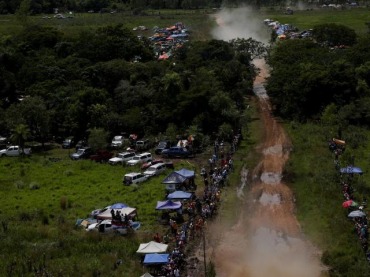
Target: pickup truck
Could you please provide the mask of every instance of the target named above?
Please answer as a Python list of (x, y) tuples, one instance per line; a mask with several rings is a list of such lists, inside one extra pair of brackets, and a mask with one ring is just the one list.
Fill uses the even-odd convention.
[(31, 153), (31, 148), (24, 148), (23, 150), (18, 146), (9, 146), (8, 148), (1, 150), (0, 151), (0, 157), (7, 156), (11, 157), (15, 157), (19, 156), (23, 154), (26, 155), (30, 155)]

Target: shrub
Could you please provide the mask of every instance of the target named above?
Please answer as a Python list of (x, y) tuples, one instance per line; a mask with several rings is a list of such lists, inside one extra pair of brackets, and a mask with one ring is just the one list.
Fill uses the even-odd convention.
[(60, 200), (60, 206), (62, 210), (66, 210), (68, 207), (68, 198), (66, 196), (62, 196)]
[(31, 182), (29, 186), (30, 190), (36, 190), (40, 188), (40, 185), (36, 182)]
[(73, 175), (73, 171), (69, 169), (64, 171), (64, 175), (68, 177)]
[(19, 215), (20, 222), (21, 221), (31, 221), (32, 219), (32, 217), (30, 213), (25, 212), (21, 212)]
[(17, 180), (15, 183), (15, 187), (18, 189), (23, 189), (25, 187), (25, 183), (21, 180)]

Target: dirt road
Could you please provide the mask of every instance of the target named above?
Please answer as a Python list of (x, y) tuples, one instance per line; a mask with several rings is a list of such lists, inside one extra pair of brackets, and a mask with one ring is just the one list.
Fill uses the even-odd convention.
[(259, 100), (259, 112), (264, 125), (264, 138), (258, 147), (262, 158), (257, 166), (253, 169), (246, 169), (242, 174), (242, 178), (246, 179), (249, 189), (243, 193), (244, 199), (241, 215), (237, 224), (226, 230), (216, 224), (210, 227), (210, 232), (214, 233), (221, 232), (215, 241), (210, 241), (210, 245), (215, 245), (211, 252), (213, 261), (216, 267), (217, 277), (272, 277), (312, 277), (321, 276), (322, 272), (318, 252), (310, 243), (303, 239), (298, 221), (295, 216), (294, 194), (284, 182), (282, 178), (283, 169), (288, 159), (291, 148), (291, 143), (282, 127), (271, 114), (271, 106), (263, 84), (267, 72), (264, 63), (257, 64), (262, 70), (254, 85), (254, 90)]

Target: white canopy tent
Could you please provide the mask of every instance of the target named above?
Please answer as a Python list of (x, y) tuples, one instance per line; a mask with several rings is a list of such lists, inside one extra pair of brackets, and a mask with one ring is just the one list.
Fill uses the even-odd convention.
[(158, 243), (154, 241), (150, 241), (149, 243), (145, 243), (141, 244), (136, 252), (139, 254), (143, 254), (158, 253), (163, 253), (167, 251), (168, 246), (167, 244), (159, 243)]
[[(123, 217), (126, 214), (133, 217), (137, 215), (136, 210), (136, 208), (126, 207), (128, 208), (114, 209), (113, 210), (116, 215), (117, 211), (120, 211), (120, 213)], [(100, 220), (108, 219), (112, 219), (112, 215), (111, 213), (112, 209), (108, 209), (103, 212), (97, 215), (97, 219)]]

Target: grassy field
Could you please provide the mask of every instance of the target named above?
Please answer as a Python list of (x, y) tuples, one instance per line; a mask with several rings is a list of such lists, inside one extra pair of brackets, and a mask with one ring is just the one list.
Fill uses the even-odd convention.
[[(59, 19), (54, 18), (53, 15), (41, 15), (33, 16), (28, 18), (29, 23), (55, 27), (68, 36), (75, 37), (82, 31), (87, 30), (93, 30), (99, 27), (111, 24), (116, 24), (120, 23), (130, 29), (139, 26), (145, 26), (149, 29), (146, 31), (137, 31), (138, 35), (152, 36), (152, 27), (156, 26), (163, 27), (170, 26), (177, 22), (182, 22), (191, 30), (191, 40), (201, 40), (210, 39), (210, 31), (215, 25), (214, 17), (215, 11), (207, 10), (190, 11), (178, 10), (156, 10), (152, 11), (147, 11), (145, 16), (134, 16), (129, 13), (105, 13), (101, 14), (79, 13), (73, 14), (73, 18)], [(369, 29), (365, 23), (370, 21), (370, 14), (369, 9), (361, 8), (356, 9), (336, 10), (328, 10), (328, 9), (296, 11), (293, 15), (285, 15), (281, 10), (265, 9), (259, 12), (255, 12), (255, 16), (260, 19), (262, 24), (263, 19), (270, 18), (278, 21), (284, 24), (291, 24), (297, 27), (301, 30), (310, 29), (316, 24), (331, 23), (335, 23), (342, 24), (354, 29), (360, 35), (367, 33)], [(5, 36), (14, 34), (21, 30), (22, 26), (14, 15), (0, 15), (0, 34)], [(42, 17), (51, 17), (47, 19)]]
[[(131, 30), (135, 27), (140, 26), (148, 27), (148, 31), (137, 31), (138, 35), (152, 36), (154, 26), (163, 27), (171, 26), (177, 22), (183, 22), (189, 29), (192, 35), (192, 39), (197, 40), (202, 40), (207, 39), (211, 28), (215, 24), (211, 17), (203, 11), (196, 12), (194, 11), (183, 12), (167, 11), (160, 11), (148, 11), (148, 15), (144, 16), (134, 16), (127, 13), (117, 13), (113, 14), (107, 13), (100, 14), (94, 13), (78, 13), (73, 15), (73, 18), (59, 19), (53, 17), (53, 15), (47, 15), (48, 19), (42, 18), (46, 15), (41, 15), (29, 17), (29, 23), (47, 26), (53, 26), (68, 36), (75, 37), (82, 31), (87, 30), (93, 30), (97, 28), (111, 24), (122, 24)], [(9, 35), (13, 34), (21, 30), (22, 26), (14, 15), (0, 15), (0, 34)]]
[[(155, 232), (163, 234), (169, 231), (168, 227), (160, 225), (157, 220), (160, 214), (155, 210), (156, 202), (165, 198), (164, 185), (160, 183), (171, 170), (167, 170), (164, 174), (137, 186), (123, 186), (122, 175), (134, 169), (127, 167), (96, 163), (88, 160), (78, 161), (69, 160), (68, 154), (73, 151), (56, 148), (44, 153), (37, 153), (25, 158), (13, 158), (5, 157), (0, 160), (0, 195), (1, 199), (0, 220), (0, 276), (31, 276), (38, 270), (46, 270), (53, 275), (59, 273), (65, 276), (74, 276), (76, 271), (81, 272), (80, 276), (139, 276), (144, 270), (136, 253), (139, 243), (151, 240)], [(122, 202), (137, 209), (142, 228), (135, 234), (126, 236), (108, 235), (87, 232), (75, 225), (77, 219), (87, 217), (92, 210), (110, 205), (117, 202)], [(256, 131), (244, 129), (245, 138), (234, 158), (235, 172), (230, 176), (229, 183), (222, 197), (221, 217), (231, 224), (237, 219), (240, 209), (236, 208), (239, 203), (234, 190), (240, 183), (239, 171), (246, 163), (254, 160), (256, 156), (248, 155), (256, 141)], [(198, 171), (211, 155), (212, 146), (201, 155), (192, 160), (175, 160), (176, 169), (186, 168)], [(196, 182), (202, 191), (202, 182), (198, 176)], [(122, 267), (117, 265), (116, 261), (123, 261)], [(245, 118), (250, 118), (247, 113)]]
[(260, 12), (265, 18), (270, 18), (284, 24), (291, 24), (295, 26), (301, 30), (306, 30), (311, 28), (316, 25), (320, 24), (331, 23), (342, 24), (347, 26), (355, 30), (357, 34), (362, 35), (369, 32), (369, 27), (365, 23), (370, 22), (370, 8), (353, 8), (355, 9), (337, 10), (323, 9), (313, 10), (309, 10), (295, 11), (293, 15), (287, 15), (280, 11), (272, 11), (274, 10)]
[[(123, 186), (122, 181), (123, 175), (134, 169), (121, 166), (111, 166), (107, 164), (99, 164), (88, 160), (80, 161), (73, 161), (68, 158), (68, 150), (63, 150), (58, 148), (43, 154), (36, 154), (29, 158), (0, 158), (1, 173), (0, 178), (0, 194), (1, 200), (0, 221), (2, 225), (0, 231), (2, 254), (0, 254), (0, 276), (5, 276), (7, 272), (21, 274), (39, 267), (52, 268), (54, 274), (59, 271), (63, 272), (63, 276), (73, 276), (73, 272), (77, 269), (87, 274), (81, 276), (92, 276), (101, 272), (109, 272), (107, 276), (138, 276), (143, 270), (135, 253), (140, 242), (151, 240), (155, 232), (167, 233), (168, 229), (156, 222), (160, 214), (154, 209), (158, 200), (163, 200), (165, 196), (164, 186), (161, 182), (166, 174), (159, 176), (137, 186)], [(137, 234), (126, 237), (110, 235), (91, 234), (75, 226), (77, 218), (86, 218), (92, 210), (110, 205), (121, 201), (137, 209), (142, 228)], [(176, 164), (176, 170), (181, 168), (196, 169), (193, 165), (187, 161), (179, 160)], [(116, 260), (123, 260), (126, 265), (121, 268), (114, 268)], [(38, 259), (45, 254), (43, 260)], [(169, 174), (171, 170), (164, 172)]]
[[(286, 169), (286, 176), (294, 191), (296, 197), (297, 215), (304, 232), (323, 252), (323, 259), (330, 267), (335, 267), (330, 276), (368, 276), (369, 267), (363, 252), (352, 221), (347, 218), (347, 210), (341, 206), (344, 200), (340, 184), (341, 178), (334, 166), (334, 155), (328, 150), (328, 140), (336, 135), (324, 126), (307, 124), (303, 125), (289, 123), (285, 126), (293, 140), (294, 149)], [(355, 196), (360, 203), (363, 197), (368, 198), (370, 190), (369, 182), (370, 177), (367, 173), (370, 169), (369, 161), (370, 145), (366, 140), (362, 141), (364, 146), (354, 149), (356, 137), (366, 137), (370, 134), (364, 130), (349, 130), (343, 132), (343, 136), (346, 140), (348, 145), (344, 154), (341, 158), (341, 166), (348, 166), (355, 156), (355, 165), (361, 167), (366, 173), (362, 176), (356, 177), (352, 184), (356, 191)]]

